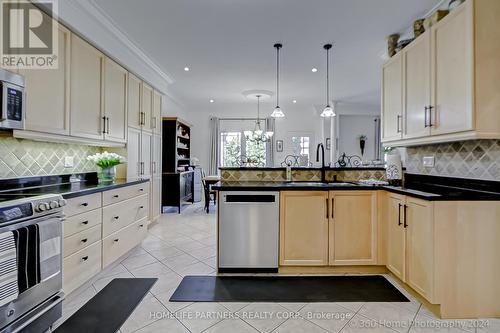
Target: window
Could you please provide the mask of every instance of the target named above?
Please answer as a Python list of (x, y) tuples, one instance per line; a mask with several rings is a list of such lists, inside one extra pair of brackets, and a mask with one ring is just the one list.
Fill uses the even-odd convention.
[(307, 157), (307, 161), (309, 161), (310, 157), (310, 138), (307, 136), (292, 136), (292, 154), (295, 156), (302, 156)]
[(260, 167), (266, 166), (266, 151), (267, 147), (266, 143), (259, 142), (247, 141), (242, 131), (240, 132), (234, 131), (220, 132), (220, 154), (219, 166), (224, 167), (255, 166)]

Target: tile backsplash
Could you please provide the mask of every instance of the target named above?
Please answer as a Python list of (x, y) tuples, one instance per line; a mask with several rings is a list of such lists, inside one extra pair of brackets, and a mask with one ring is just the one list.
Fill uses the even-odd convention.
[[(471, 141), (455, 142), (413, 147), (407, 147), (405, 156), (407, 173), (412, 173), (429, 175), (479, 179), (500, 181), (500, 140), (469, 140)], [(423, 156), (435, 156), (435, 164), (433, 168), (423, 167)]]
[[(0, 178), (9, 178), (52, 175), (89, 172), (98, 170), (93, 163), (86, 160), (87, 156), (101, 151), (102, 148), (82, 145), (40, 142), (9, 137), (0, 138)], [(64, 167), (65, 156), (74, 156), (74, 166), (70, 168)]]

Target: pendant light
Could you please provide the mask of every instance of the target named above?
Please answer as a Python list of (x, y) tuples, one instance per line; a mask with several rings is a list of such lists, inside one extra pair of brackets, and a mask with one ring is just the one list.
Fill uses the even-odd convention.
[(263, 143), (269, 141), (272, 137), (274, 133), (272, 131), (268, 131), (264, 132), (261, 128), (260, 111), (260, 101), (261, 95), (254, 95), (257, 99), (257, 118), (254, 130), (252, 131), (244, 131), (244, 133), (246, 140), (253, 142)]
[(280, 75), (279, 77), (280, 71), (280, 67), (279, 56), (280, 48), (282, 48), (282, 44), (278, 43), (274, 44), (274, 48), (276, 48), (277, 59), (276, 84), (276, 106), (271, 115), (271, 117), (276, 118), (281, 118), (285, 117), (285, 115), (281, 109), (279, 105), (279, 83)]
[(325, 43), (324, 48), (326, 50), (327, 58), (326, 65), (327, 63), (326, 70), (326, 106), (323, 110), (321, 114), (321, 117), (332, 117), (336, 116), (334, 109), (330, 106), (329, 85), (329, 51), (332, 47), (332, 44), (326, 44)]

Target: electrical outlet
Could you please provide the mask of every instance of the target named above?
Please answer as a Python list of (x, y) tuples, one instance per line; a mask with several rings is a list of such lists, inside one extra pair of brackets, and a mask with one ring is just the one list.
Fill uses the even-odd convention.
[(72, 156), (66, 156), (64, 162), (64, 167), (66, 168), (70, 168), (74, 167), (74, 157)]
[(426, 167), (433, 168), (435, 164), (435, 157), (433, 156), (424, 156), (423, 159), (423, 166)]

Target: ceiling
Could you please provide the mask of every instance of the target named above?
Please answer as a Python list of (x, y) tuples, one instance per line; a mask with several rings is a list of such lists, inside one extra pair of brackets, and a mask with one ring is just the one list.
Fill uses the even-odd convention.
[[(325, 100), (325, 52), (322, 47), (327, 41), (334, 44), (332, 55), (333, 79), (332, 98), (340, 103), (372, 106), (380, 104), (380, 68), (386, 48), (386, 36), (394, 32), (407, 30), (413, 21), (426, 13), (441, 0), (199, 0), (93, 0), (135, 44), (172, 78), (171, 93), (190, 110), (204, 110), (208, 108), (210, 98), (215, 100), (211, 107), (235, 106), (253, 101), (246, 101), (241, 92), (245, 90), (260, 89), (275, 91), (275, 50), (272, 45), (277, 41), (283, 42), (282, 59), (281, 106), (285, 109), (292, 106), (292, 100), (298, 100), (294, 106), (305, 108), (323, 104)], [(319, 68), (316, 73), (311, 72), (312, 67)], [(187, 72), (183, 70), (185, 66), (191, 69)]]

